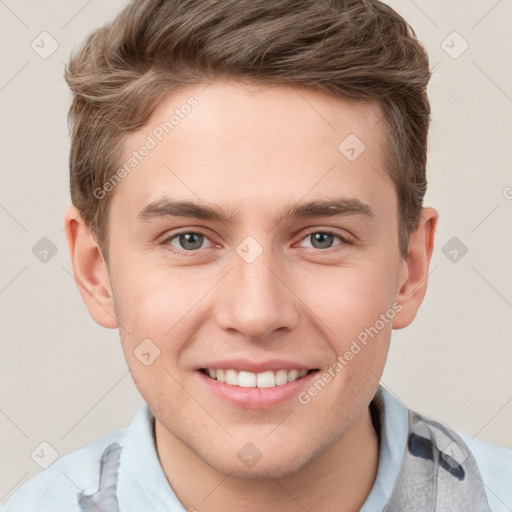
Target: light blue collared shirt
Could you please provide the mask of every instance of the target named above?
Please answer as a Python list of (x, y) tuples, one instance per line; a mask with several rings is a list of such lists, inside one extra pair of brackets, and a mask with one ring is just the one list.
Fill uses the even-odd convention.
[[(155, 446), (154, 433), (154, 418), (146, 403), (142, 403), (129, 427), (106, 436), (82, 448), (61, 457), (48, 468), (35, 475), (10, 497), (0, 512), (84, 512), (98, 509), (87, 497), (98, 497), (100, 478), (100, 461), (107, 447), (117, 447), (103, 472), (115, 468), (112, 478), (117, 484), (103, 492), (111, 494), (101, 511), (109, 512), (187, 512), (177, 498), (164, 473), (159, 461)], [(380, 446), (379, 465), (375, 482), (360, 512), (378, 512), (384, 510), (395, 488), (406, 453), (409, 433), (409, 410), (386, 389), (380, 385), (372, 403), (380, 424), (379, 441)], [(512, 512), (512, 450), (453, 430), (463, 439), (478, 465), (490, 511), (495, 512)], [(79, 495), (85, 495), (85, 502), (79, 503)]]

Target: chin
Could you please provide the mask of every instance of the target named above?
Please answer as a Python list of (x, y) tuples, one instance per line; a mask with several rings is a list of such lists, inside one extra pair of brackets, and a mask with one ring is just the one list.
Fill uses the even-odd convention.
[(235, 455), (234, 459), (224, 457), (220, 460), (215, 461), (203, 459), (207, 464), (215, 470), (234, 478), (245, 480), (267, 480), (284, 478), (292, 475), (298, 472), (306, 466), (311, 460), (311, 454), (305, 454), (303, 449), (300, 454), (275, 454), (271, 457), (263, 453), (259, 459), (251, 465), (245, 464)]

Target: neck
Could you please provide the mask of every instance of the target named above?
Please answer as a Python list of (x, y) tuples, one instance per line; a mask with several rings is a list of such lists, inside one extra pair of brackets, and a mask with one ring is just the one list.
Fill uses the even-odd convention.
[[(159, 422), (155, 422), (155, 435), (157, 440), (157, 450), (163, 470), (177, 497), (187, 510), (200, 510), (204, 512), (237, 512), (242, 509), (247, 512), (258, 512), (263, 509), (290, 512), (300, 509), (321, 511), (340, 510), (358, 512), (363, 505), (371, 490), (376, 478), (379, 454), (379, 440), (371, 419), (368, 407), (341, 439), (299, 471), (284, 478), (251, 480), (234, 478), (217, 471), (205, 463), (165, 429)], [(158, 443), (165, 436), (165, 443)]]

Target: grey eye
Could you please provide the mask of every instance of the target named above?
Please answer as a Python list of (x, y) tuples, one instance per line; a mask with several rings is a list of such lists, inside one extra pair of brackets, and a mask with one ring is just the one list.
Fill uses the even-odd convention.
[(311, 239), (313, 247), (319, 249), (323, 249), (330, 248), (334, 239), (334, 235), (330, 233), (326, 232), (317, 232), (309, 235), (310, 240)]
[(198, 249), (202, 246), (204, 236), (198, 233), (194, 233), (184, 233), (177, 235), (181, 248), (187, 250), (191, 250)]

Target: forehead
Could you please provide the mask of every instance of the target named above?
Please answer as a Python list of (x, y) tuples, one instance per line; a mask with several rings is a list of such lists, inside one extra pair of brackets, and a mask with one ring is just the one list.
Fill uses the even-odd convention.
[(231, 82), (214, 82), (208, 85), (193, 86), (168, 95), (156, 108), (145, 127), (127, 138), (124, 147), (124, 164), (134, 157), (134, 152), (139, 153), (136, 163), (116, 187), (113, 203), (123, 201), (123, 209), (138, 210), (166, 195), (230, 206), (235, 203), (261, 209), (268, 205), (296, 202), (299, 198), (310, 199), (331, 196), (362, 197), (365, 202), (382, 203), (388, 194), (387, 203), (390, 208), (394, 200), (394, 191), (383, 164), (383, 126), (381, 110), (376, 103), (345, 101), (313, 90), (292, 86), (257, 86)]
[[(288, 149), (308, 151), (330, 148), (337, 157), (338, 143), (352, 133), (369, 149), (380, 141), (383, 115), (377, 102), (348, 101), (308, 88), (286, 85), (266, 86), (229, 81), (219, 81), (208, 84), (195, 86), (172, 93), (162, 100), (152, 114), (145, 128), (130, 137), (133, 143), (151, 132), (160, 142), (186, 143), (199, 149), (199, 144), (217, 146), (219, 150), (228, 148), (230, 153), (237, 154), (256, 146), (279, 149), (283, 153)], [(238, 146), (232, 146), (231, 142), (237, 142)]]

